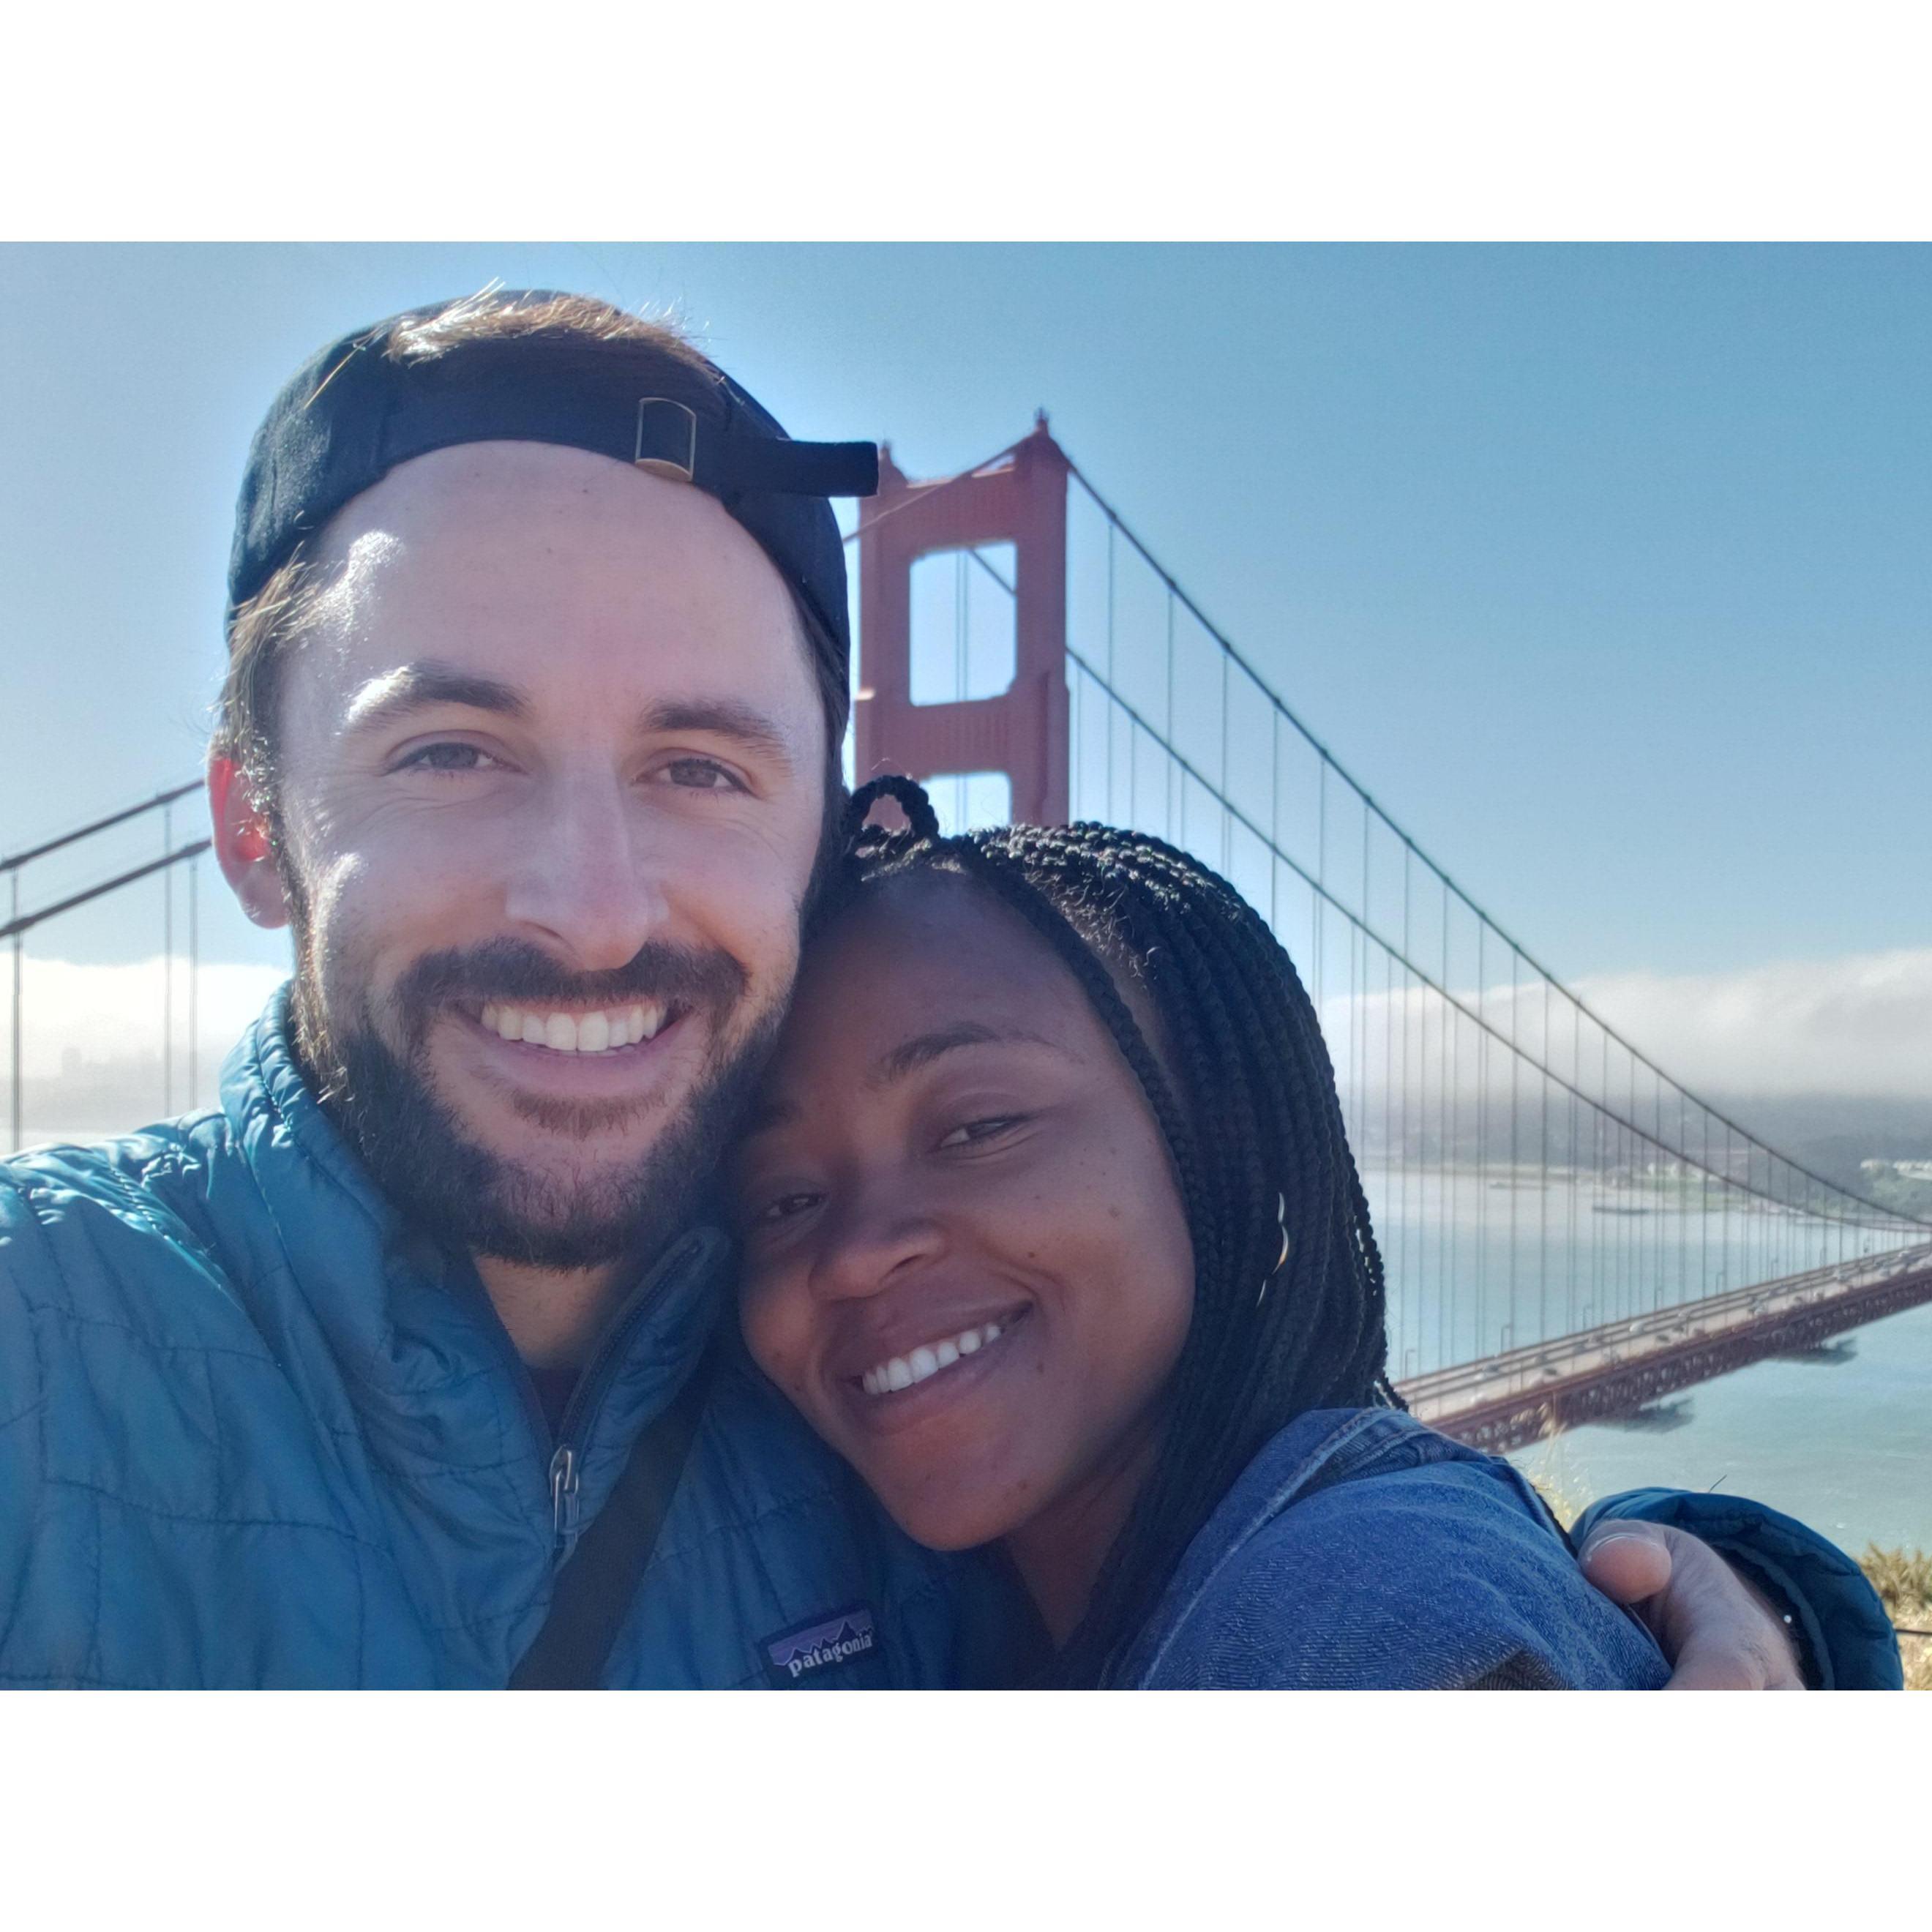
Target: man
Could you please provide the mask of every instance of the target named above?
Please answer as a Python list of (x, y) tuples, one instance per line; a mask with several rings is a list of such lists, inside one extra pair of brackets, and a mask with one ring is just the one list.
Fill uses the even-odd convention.
[[(730, 1344), (726, 1245), (705, 1218), (716, 1156), (780, 1019), (837, 790), (848, 650), (842, 548), (826, 496), (871, 488), (868, 446), (801, 445), (676, 335), (578, 297), (496, 296), (400, 316), (332, 346), (291, 380), (257, 434), (242, 490), (231, 575), (230, 668), (208, 771), (218, 856), (250, 916), (292, 931), (296, 973), (229, 1061), (219, 1108), (98, 1149), (46, 1148), (0, 1170), (0, 1681), (121, 1685), (945, 1684), (998, 1678), (1013, 1669), (1011, 1604), (978, 1570), (910, 1546)], [(1702, 1545), (1649, 1530), (1604, 1558), (1615, 1594), (1646, 1602), (1689, 1670), (1794, 1682), (1781, 1639)], [(1728, 1544), (1806, 1627), (1814, 1670), (1844, 1677), (1880, 1641), (1858, 1618), (1828, 1546), (1748, 1511)]]

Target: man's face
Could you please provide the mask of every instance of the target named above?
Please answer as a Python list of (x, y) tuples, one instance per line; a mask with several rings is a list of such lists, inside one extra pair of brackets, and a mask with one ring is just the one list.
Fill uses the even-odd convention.
[(555, 1268), (589, 1265), (668, 1234), (706, 1177), (788, 995), (824, 810), (827, 729), (782, 580), (755, 543), (710, 496), (589, 454), (549, 446), (499, 442), (440, 450), (403, 465), (339, 513), (322, 553), (340, 574), (284, 671), (280, 700), (281, 880), (297, 932), (298, 1036), (311, 1070), (388, 1193), (445, 1235), (486, 1253)]

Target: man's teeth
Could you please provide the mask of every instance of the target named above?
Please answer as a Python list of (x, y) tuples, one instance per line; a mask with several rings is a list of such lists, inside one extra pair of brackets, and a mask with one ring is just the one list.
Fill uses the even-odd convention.
[(616, 1049), (654, 1038), (664, 1024), (666, 1010), (662, 1002), (647, 1001), (583, 1015), (519, 1006), (500, 1002), (485, 1003), (481, 1016), (483, 1025), (506, 1040), (542, 1046), (554, 1052), (595, 1053)]
[(916, 1348), (904, 1357), (895, 1357), (866, 1372), (860, 1380), (866, 1394), (874, 1396), (908, 1389), (998, 1340), (1004, 1331), (999, 1323), (989, 1323), (934, 1343)]

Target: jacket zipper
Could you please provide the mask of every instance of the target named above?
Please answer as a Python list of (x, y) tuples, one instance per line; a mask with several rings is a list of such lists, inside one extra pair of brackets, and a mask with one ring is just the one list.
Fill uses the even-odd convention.
[(553, 1522), (552, 1564), (560, 1565), (572, 1554), (580, 1530), (580, 1445), (587, 1439), (590, 1422), (599, 1404), (612, 1366), (668, 1277), (695, 1259), (700, 1245), (687, 1238), (649, 1274), (601, 1337), (567, 1402), (560, 1421), (548, 1472)]
[(559, 1444), (552, 1458), (549, 1472), (553, 1514), (553, 1562), (560, 1564), (572, 1551), (578, 1532), (580, 1506), (578, 1463), (574, 1452), (567, 1442)]

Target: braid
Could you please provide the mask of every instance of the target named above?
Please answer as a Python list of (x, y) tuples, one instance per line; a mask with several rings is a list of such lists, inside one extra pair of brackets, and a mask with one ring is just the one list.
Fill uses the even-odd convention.
[[(1317, 1015), (1293, 964), (1266, 924), (1225, 879), (1156, 838), (1085, 822), (1062, 826), (1014, 826), (946, 838), (920, 786), (889, 776), (861, 788), (848, 810), (845, 856), (820, 905), (821, 922), (877, 881), (920, 867), (964, 874), (1024, 920), (1072, 971), (1139, 1084), (1173, 1160), (1193, 1250), (1194, 1316), (1171, 1384), (1162, 1451), (1099, 1578), (1087, 1615), (1059, 1661), (1064, 1682), (1093, 1684), (1145, 1621), (1183, 1552), (1260, 1446), (1298, 1414), (1324, 1406), (1400, 1405), (1387, 1379), (1383, 1272)], [(1172, 1081), (1119, 990), (1116, 968), (1146, 985), (1175, 1072)], [(881, 797), (896, 801), (908, 824), (892, 832), (866, 823)], [(1283, 1232), (1288, 1255), (1276, 1269)]]

